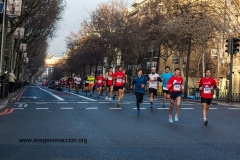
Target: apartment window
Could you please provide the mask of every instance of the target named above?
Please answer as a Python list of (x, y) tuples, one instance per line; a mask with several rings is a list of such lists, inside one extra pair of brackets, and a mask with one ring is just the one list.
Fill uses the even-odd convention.
[(129, 70), (133, 69), (132, 68), (132, 65), (128, 65), (127, 68)]

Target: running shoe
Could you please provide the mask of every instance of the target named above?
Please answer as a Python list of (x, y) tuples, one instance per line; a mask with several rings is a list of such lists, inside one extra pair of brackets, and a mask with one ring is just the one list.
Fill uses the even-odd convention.
[(140, 114), (140, 110), (138, 110), (137, 112), (138, 116)]
[(207, 125), (208, 124), (208, 120), (205, 120), (204, 123), (204, 125)]
[(89, 95), (92, 96), (92, 94)]
[(165, 108), (165, 107), (164, 103), (162, 107)]
[(169, 123), (173, 123), (173, 121), (172, 117), (169, 117)]
[(107, 97), (106, 95), (105, 100), (108, 100), (108, 96)]
[(175, 121), (178, 121), (178, 116), (175, 116)]
[(150, 108), (153, 108), (153, 102), (150, 102), (150, 106), (151, 104)]
[(113, 100), (115, 100), (115, 94), (113, 97)]
[(109, 98), (109, 101), (112, 101), (112, 98)]
[(120, 102), (118, 102), (117, 104), (118, 108), (120, 106)]

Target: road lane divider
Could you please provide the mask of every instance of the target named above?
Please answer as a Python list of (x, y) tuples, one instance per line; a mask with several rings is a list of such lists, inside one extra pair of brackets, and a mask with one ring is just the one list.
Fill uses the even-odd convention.
[(36, 87), (43, 91), (48, 93), (57, 99), (61, 101), (66, 101), (64, 99), (50, 92), (39, 87)]
[(26, 89), (25, 87), (24, 89), (19, 92), (12, 100), (14, 100), (17, 101), (15, 100), (19, 101), (23, 93)]
[(87, 107), (89, 108), (85, 108), (88, 110), (99, 109), (96, 107)]
[(59, 108), (62, 109), (74, 109), (71, 107), (61, 107), (63, 108)]
[(37, 108), (35, 109), (42, 110), (46, 110), (50, 108)]
[[(147, 109), (145, 108), (139, 108), (142, 109)], [(132, 109), (136, 109), (138, 108), (134, 108)]]
[(87, 97), (82, 96), (71, 92), (66, 92), (71, 94), (77, 96), (84, 99), (92, 101), (98, 101)]

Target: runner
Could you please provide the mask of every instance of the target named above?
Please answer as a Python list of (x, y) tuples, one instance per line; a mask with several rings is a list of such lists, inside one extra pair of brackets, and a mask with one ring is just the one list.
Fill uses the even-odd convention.
[(94, 73), (91, 73), (91, 75), (89, 75), (87, 79), (88, 83), (88, 87), (90, 94), (91, 97), (93, 93), (94, 82), (95, 80)]
[(208, 121), (206, 117), (207, 111), (210, 107), (211, 102), (213, 97), (213, 89), (217, 89), (216, 82), (211, 76), (211, 71), (210, 69), (206, 69), (205, 72), (205, 77), (203, 77), (200, 81), (199, 87), (201, 98), (202, 108), (202, 112), (204, 123), (204, 125), (207, 125), (208, 123)]
[(175, 121), (178, 121), (178, 118), (181, 101), (182, 89), (183, 79), (180, 75), (180, 70), (181, 69), (177, 68), (175, 70), (175, 75), (171, 77), (167, 83), (167, 84), (166, 88), (170, 90), (170, 99), (169, 116), (169, 122), (172, 123), (173, 123), (172, 115), (172, 111), (174, 106), (175, 99), (176, 101), (176, 108)]
[(86, 96), (88, 91), (89, 91), (88, 83), (87, 79), (88, 75), (83, 78), (84, 84), (84, 91), (86, 94)]
[[(106, 74), (106, 98), (104, 99), (109, 100), (111, 101), (112, 99), (113, 85), (113, 76), (112, 78), (113, 74), (113, 69), (114, 68), (110, 67), (108, 72)], [(109, 94), (109, 99), (108, 96), (108, 92)]]
[(173, 76), (173, 73), (169, 72), (170, 71), (170, 67), (168, 66), (165, 67), (165, 71), (161, 76), (162, 81), (163, 95), (163, 108), (165, 108), (166, 98), (168, 98), (169, 100), (170, 96), (170, 91), (166, 88), (168, 80)]
[(157, 95), (158, 80), (159, 82), (160, 80), (160, 76), (156, 73), (156, 69), (157, 68), (153, 67), (152, 68), (151, 74), (149, 74), (148, 79), (147, 78), (149, 85), (150, 101), (150, 108), (153, 108), (153, 100), (155, 95)]
[[(124, 96), (124, 92), (126, 89), (126, 84), (128, 83), (127, 79), (127, 75), (125, 73), (125, 69), (122, 70), (122, 71), (125, 75), (124, 79), (123, 80), (123, 93), (122, 97)], [(122, 98), (121, 100), (122, 103)]]
[(75, 90), (77, 94), (79, 90), (81, 86), (80, 87), (81, 79), (79, 75), (78, 74), (75, 78), (74, 76)]
[(120, 106), (120, 100), (122, 99), (123, 93), (123, 80), (125, 76), (125, 75), (122, 71), (122, 66), (118, 66), (118, 71), (117, 71), (113, 74), (114, 84), (114, 91), (115, 91), (113, 99), (115, 99), (115, 96), (118, 96), (118, 99), (117, 106)]
[(98, 96), (98, 99), (100, 95), (102, 90), (102, 87), (103, 77), (101, 72), (98, 77), (97, 75), (95, 82), (96, 82), (96, 86), (98, 94), (97, 98)]
[(147, 83), (146, 79), (142, 74), (142, 69), (138, 69), (138, 75), (134, 78), (130, 87), (132, 90), (134, 84), (135, 86), (135, 93), (136, 97), (137, 111), (138, 116), (140, 113), (140, 103), (142, 103), (145, 90), (145, 87)]

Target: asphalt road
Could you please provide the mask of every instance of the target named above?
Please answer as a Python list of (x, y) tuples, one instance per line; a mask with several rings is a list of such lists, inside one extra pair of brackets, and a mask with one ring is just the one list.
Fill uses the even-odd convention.
[(212, 105), (207, 114), (209, 124), (204, 127), (201, 112), (201, 103), (183, 101), (179, 115), (179, 121), (172, 124), (168, 123), (168, 111), (169, 103), (168, 101), (165, 109), (162, 108), (162, 100), (159, 98), (155, 98), (153, 110), (149, 108), (148, 95), (145, 95), (144, 101), (141, 107), (141, 114), (137, 116), (137, 113), (134, 94), (125, 94), (123, 101), (118, 109), (117, 105), (117, 101), (106, 101), (104, 96), (97, 98), (96, 92), (92, 97), (88, 96), (81, 92), (77, 94), (73, 92), (69, 93), (67, 90), (64, 92), (53, 90), (46, 87), (27, 87), (26, 90), (22, 90), (7, 106), (7, 108), (0, 111), (0, 146), (1, 160), (16, 159), (37, 159), (41, 160), (46, 159), (134, 159), (181, 159), (185, 160), (190, 159), (204, 159), (209, 160), (213, 159), (224, 160), (228, 159), (235, 160), (240, 160), (240, 107), (231, 105)]

